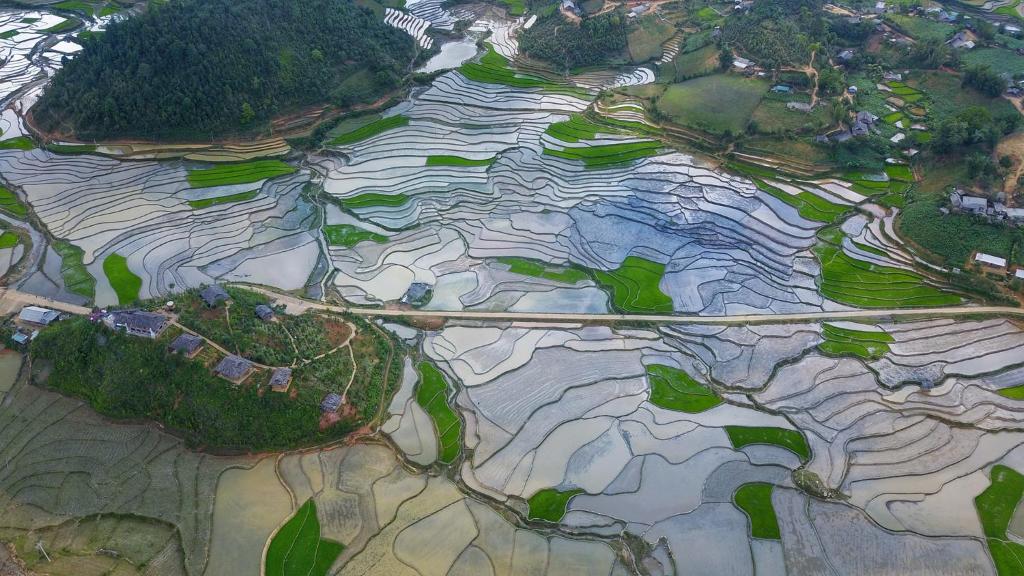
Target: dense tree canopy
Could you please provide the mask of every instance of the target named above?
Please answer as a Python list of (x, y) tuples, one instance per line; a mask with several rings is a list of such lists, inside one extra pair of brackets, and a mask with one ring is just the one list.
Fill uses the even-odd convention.
[(36, 120), (47, 130), (72, 127), (82, 137), (101, 138), (120, 136), (161, 137), (207, 136), (242, 129), (292, 107), (333, 100), (342, 105), (375, 98), (398, 85), (415, 55), (414, 40), (402, 31), (385, 25), (375, 13), (346, 0), (174, 0), (165, 4), (152, 3), (147, 13), (111, 25), (106, 33), (85, 42), (85, 48), (57, 74), (34, 110)]
[(552, 63), (567, 70), (575, 68), (599, 64), (621, 55), (627, 46), (627, 28), (623, 17), (617, 13), (611, 13), (591, 18), (584, 18), (578, 25), (568, 22), (559, 14), (555, 14), (543, 19), (530, 29), (523, 32), (520, 38), (520, 48), (528, 56)]

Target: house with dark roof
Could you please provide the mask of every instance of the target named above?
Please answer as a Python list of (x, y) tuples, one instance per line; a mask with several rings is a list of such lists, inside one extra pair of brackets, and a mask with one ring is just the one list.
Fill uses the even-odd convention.
[(183, 333), (176, 338), (170, 345), (170, 350), (174, 353), (183, 355), (188, 358), (194, 358), (202, 349), (205, 343), (201, 337), (188, 333)]
[(211, 286), (204, 287), (200, 293), (200, 297), (208, 307), (214, 308), (220, 303), (230, 299), (229, 295), (224, 288), (219, 285), (211, 285)]
[(44, 326), (46, 326), (59, 319), (60, 313), (50, 309), (34, 306), (26, 306), (21, 311), (18, 319), (22, 322)]
[(337, 412), (342, 403), (342, 397), (336, 393), (330, 393), (325, 396), (320, 405), (321, 411), (326, 413)]
[(245, 359), (235, 355), (230, 355), (223, 358), (214, 369), (214, 373), (223, 378), (235, 384), (240, 384), (251, 375), (255, 369), (252, 363)]
[(255, 315), (261, 320), (265, 322), (274, 319), (274, 313), (273, 309), (269, 306), (265, 304), (260, 304), (255, 307)]
[(292, 368), (282, 367), (273, 369), (269, 385), (271, 389), (276, 392), (286, 392), (290, 386), (292, 379)]
[(403, 296), (400, 302), (404, 304), (414, 304), (412, 305), (422, 304), (424, 299), (428, 296), (432, 288), (431, 285), (421, 282), (413, 282), (409, 287), (407, 291)]
[(105, 325), (114, 330), (122, 330), (129, 335), (154, 339), (158, 337), (169, 324), (169, 320), (165, 315), (137, 310), (122, 310), (108, 314), (104, 319)]

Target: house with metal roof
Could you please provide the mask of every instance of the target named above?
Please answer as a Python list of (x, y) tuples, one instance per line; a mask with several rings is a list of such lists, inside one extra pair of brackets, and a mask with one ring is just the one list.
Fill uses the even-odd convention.
[(975, 262), (991, 268), (1004, 269), (1007, 263), (1006, 259), (999, 257), (979, 252), (975, 254), (974, 261)]
[(292, 368), (282, 367), (273, 369), (269, 385), (271, 389), (276, 392), (283, 392), (287, 391), (292, 380)]
[(161, 314), (135, 310), (126, 310), (122, 311), (116, 311), (106, 316), (103, 321), (113, 330), (121, 330), (130, 335), (154, 339), (158, 337), (169, 324), (169, 318)]
[(219, 303), (229, 300), (230, 296), (224, 288), (216, 284), (203, 288), (200, 293), (200, 296), (207, 306), (212, 308), (216, 307)]
[(326, 413), (337, 412), (342, 403), (342, 397), (336, 393), (330, 393), (325, 396), (320, 405), (321, 411)]
[(241, 357), (234, 355), (230, 355), (222, 359), (214, 369), (214, 373), (223, 378), (235, 384), (240, 384), (250, 376), (255, 369), (254, 365), (249, 361)]
[(194, 358), (202, 349), (205, 344), (204, 338), (188, 333), (184, 333), (180, 335), (171, 343), (170, 348), (173, 353), (181, 354), (188, 358)]
[(269, 306), (265, 304), (260, 304), (255, 307), (255, 315), (261, 320), (266, 322), (272, 320), (274, 317), (274, 313), (273, 309)]
[(34, 306), (26, 306), (21, 311), (19, 315), (19, 321), (27, 323), (46, 326), (59, 319), (60, 313), (50, 309)]

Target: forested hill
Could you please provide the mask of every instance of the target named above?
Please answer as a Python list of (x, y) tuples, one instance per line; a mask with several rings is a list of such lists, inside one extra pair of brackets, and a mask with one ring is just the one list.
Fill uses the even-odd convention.
[(110, 26), (106, 33), (86, 42), (84, 49), (57, 74), (34, 110), (34, 117), (43, 130), (72, 129), (82, 138), (139, 137), (143, 138), (211, 136), (250, 128), (280, 112), (297, 106), (330, 101), (342, 105), (374, 100), (400, 83), (415, 55), (414, 41), (408, 34), (384, 24), (380, 16), (347, 0), (174, 0), (164, 4), (151, 3), (148, 12)]

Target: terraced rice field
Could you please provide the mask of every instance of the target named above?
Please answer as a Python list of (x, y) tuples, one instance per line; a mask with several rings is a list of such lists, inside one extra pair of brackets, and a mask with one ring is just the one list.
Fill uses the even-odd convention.
[(241, 184), (249, 184), (280, 176), (294, 173), (296, 168), (277, 160), (262, 160), (236, 164), (227, 164), (210, 168), (188, 170), (188, 182), (195, 188), (203, 188)]

